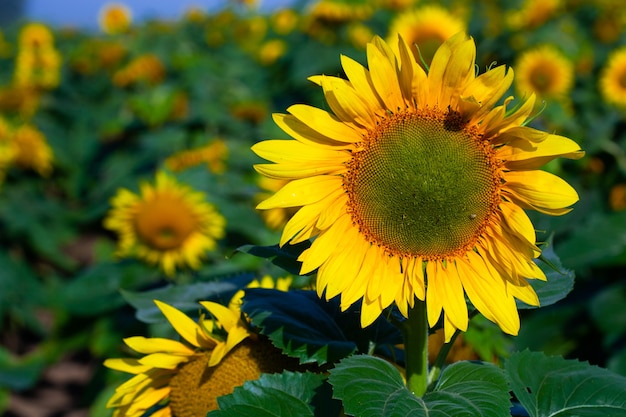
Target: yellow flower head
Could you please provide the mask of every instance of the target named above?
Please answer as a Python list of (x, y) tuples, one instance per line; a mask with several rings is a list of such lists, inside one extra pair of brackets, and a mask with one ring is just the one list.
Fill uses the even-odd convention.
[(564, 215), (579, 198), (575, 190), (561, 178), (538, 169), (556, 157), (580, 158), (583, 154), (578, 144), (568, 138), (536, 130), (525, 125), (535, 104), (533, 95), (514, 109), (508, 108), (512, 97), (495, 106), (513, 82), (513, 71), (499, 65), (478, 76), (475, 69), (475, 43), (462, 32), (448, 39), (436, 52), (427, 74), (416, 61), (407, 43), (398, 36), (397, 52), (377, 36), (366, 48), (369, 69), (342, 55), (341, 60), (346, 79), (330, 76), (315, 76), (310, 79), (321, 86), (331, 112), (299, 103), (288, 108), (289, 114), (275, 114), (274, 121), (295, 140), (266, 140), (251, 147), (258, 156), (275, 163), (255, 165), (256, 170), (267, 177), (290, 181), (279, 191), (258, 205), (259, 209), (301, 207), (284, 228), (280, 244), (301, 242), (315, 237), (310, 247), (301, 254), (301, 275), (317, 270), (317, 292), (329, 299), (340, 295), (343, 310), (362, 299), (361, 326), (368, 326), (393, 302), (406, 317), (416, 298), (426, 301), (428, 320), (432, 328), (442, 317), (447, 341), (457, 329), (466, 330), (468, 317), (465, 295), (481, 313), (510, 334), (517, 334), (520, 322), (514, 299), (536, 306), (539, 301), (527, 279), (547, 279), (532, 259), (539, 255), (534, 228), (524, 209), (531, 209), (552, 215)]
[(526, 96), (533, 93), (542, 99), (561, 99), (565, 98), (572, 88), (574, 80), (574, 63), (553, 46), (546, 45), (523, 52), (519, 57), (514, 67), (516, 74), (515, 85), (519, 96)]
[(47, 48), (45, 49), (37, 49), (33, 50), (25, 49), (21, 50), (16, 58), (16, 63), (14, 75), (14, 84), (19, 87), (25, 87), (49, 89), (59, 86), (60, 80), (61, 56), (58, 51), (53, 48)]
[(140, 195), (135, 194), (126, 189), (120, 189), (111, 201), (112, 207), (104, 221), (104, 227), (119, 234), (118, 257), (135, 256), (152, 264), (159, 264), (167, 276), (173, 276), (177, 267), (188, 266), (197, 270), (201, 265), (201, 259), (206, 251), (210, 251), (216, 249), (216, 240), (224, 236), (225, 220), (211, 204), (207, 203), (205, 194), (194, 190), (187, 186), (179, 184), (174, 178), (162, 171), (157, 173), (155, 185), (145, 183), (141, 184)]
[(127, 5), (120, 3), (106, 3), (100, 10), (98, 16), (98, 21), (100, 29), (105, 33), (110, 35), (123, 33), (128, 31), (132, 23), (132, 12)]
[(261, 64), (267, 66), (274, 64), (276, 61), (286, 53), (288, 45), (284, 40), (280, 39), (272, 39), (262, 43), (258, 51), (258, 59)]
[(150, 408), (163, 406), (151, 416), (204, 417), (208, 411), (217, 409), (217, 397), (231, 393), (236, 386), (240, 386), (247, 380), (257, 379), (262, 372), (277, 372), (276, 359), (281, 354), (269, 344), (255, 342), (239, 312), (213, 302), (199, 302), (210, 314), (209, 318), (202, 314), (197, 322), (170, 305), (154, 300), (157, 306), (183, 340), (179, 341), (165, 338), (130, 337), (124, 340), (127, 346), (144, 356), (139, 359), (129, 358), (109, 359), (104, 362), (106, 367), (136, 375), (118, 387), (106, 406), (115, 409), (113, 417), (142, 417)]
[(505, 19), (511, 30), (530, 29), (536, 28), (542, 25), (547, 21), (556, 16), (562, 6), (562, 0), (524, 0), (521, 8), (515, 10), (508, 13)]
[(314, 20), (331, 23), (338, 23), (356, 20), (364, 20), (370, 18), (375, 9), (371, 2), (366, 0), (320, 0), (312, 5), (308, 13), (308, 17)]
[(113, 81), (114, 84), (120, 87), (126, 87), (133, 84), (144, 82), (153, 85), (159, 84), (165, 77), (165, 68), (161, 60), (155, 54), (144, 54), (134, 59), (123, 68), (119, 70), (114, 74)]
[(43, 133), (33, 126), (25, 124), (16, 128), (13, 133), (11, 139), (12, 144), (15, 149), (14, 159), (13, 160), (14, 164), (24, 169), (31, 169), (43, 176), (47, 176), (52, 172), (53, 153)]
[(46, 26), (40, 23), (27, 23), (20, 31), (18, 42), (19, 48), (20, 50), (25, 49), (43, 49), (52, 48), (54, 43), (54, 38), (50, 29)]
[(299, 16), (297, 12), (290, 8), (281, 8), (271, 15), (270, 18), (272, 28), (277, 34), (282, 35), (286, 35), (290, 33), (295, 29), (297, 25), (299, 20)]
[(448, 38), (459, 32), (466, 30), (466, 23), (441, 6), (433, 5), (429, 5), (420, 8), (403, 12), (396, 16), (390, 25), (390, 34), (387, 41), (394, 48), (398, 34), (406, 41), (417, 61), (421, 63), (421, 58), (429, 65), (435, 52)]
[(603, 70), (599, 82), (599, 86), (600, 92), (605, 101), (610, 104), (620, 108), (626, 109), (626, 46), (615, 50), (611, 53)]
[(195, 149), (183, 151), (171, 156), (165, 160), (165, 164), (166, 168), (174, 172), (179, 172), (200, 164), (206, 163), (209, 170), (214, 173), (219, 174), (223, 173), (226, 169), (226, 162), (229, 152), (228, 147), (224, 141), (220, 139), (217, 139), (202, 147)]

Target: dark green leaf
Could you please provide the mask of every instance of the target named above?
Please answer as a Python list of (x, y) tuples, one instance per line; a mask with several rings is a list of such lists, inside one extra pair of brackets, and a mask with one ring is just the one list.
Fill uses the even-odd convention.
[(511, 406), (506, 379), (502, 370), (494, 365), (486, 362), (468, 362), (464, 361), (452, 364), (444, 369), (433, 391), (426, 394), (424, 398), (429, 410), (442, 412), (441, 416), (468, 417), (478, 416), (485, 417), (499, 417), (507, 414)]
[(409, 416), (420, 417), (429, 415), (423, 400), (413, 395), (406, 387), (399, 371), (392, 365), (382, 359), (371, 356), (357, 355), (342, 360), (335, 368), (330, 371), (329, 381), (333, 388), (334, 398), (340, 399), (343, 403), (345, 411), (348, 415), (363, 417), (382, 417)]
[(298, 275), (300, 274), (301, 263), (297, 260), (300, 254), (310, 246), (310, 241), (305, 241), (295, 245), (290, 245), (288, 244), (281, 247), (277, 245), (269, 246), (261, 246), (245, 245), (238, 248), (238, 251), (247, 253), (259, 257), (270, 259), (272, 263), (282, 268), (291, 274)]
[(604, 369), (574, 360), (566, 360), (560, 357), (550, 357), (538, 352), (523, 351), (512, 355), (505, 363), (505, 370), (508, 377), (514, 394), (532, 417), (552, 416), (557, 417), (571, 417), (602, 416), (621, 417), (626, 416), (626, 378)]
[(317, 389), (323, 384), (325, 377), (319, 374), (305, 373), (295, 373), (286, 371), (281, 374), (264, 374), (258, 380), (246, 382), (243, 386), (235, 388), (232, 394), (219, 398), (218, 402), (220, 410), (207, 414), (213, 417), (267, 416), (302, 417), (314, 417), (313, 409), (310, 404), (315, 396)]

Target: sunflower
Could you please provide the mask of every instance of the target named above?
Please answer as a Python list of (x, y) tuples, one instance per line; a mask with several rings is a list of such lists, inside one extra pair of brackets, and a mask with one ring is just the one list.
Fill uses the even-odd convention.
[(238, 309), (232, 310), (219, 304), (205, 301), (199, 303), (210, 313), (212, 319), (201, 314), (197, 322), (170, 305), (154, 300), (157, 306), (184, 341), (161, 338), (132, 337), (123, 339), (127, 346), (144, 356), (139, 359), (131, 358), (108, 359), (103, 363), (107, 367), (136, 375), (131, 379), (119, 386), (107, 404), (107, 408), (115, 408), (114, 417), (140, 417), (150, 410), (152, 416), (203, 417), (210, 411), (217, 409), (217, 398), (232, 392), (235, 387), (242, 385), (245, 381), (257, 379), (263, 373), (280, 372), (286, 366), (293, 366), (293, 361), (283, 355), (266, 340), (251, 334)]
[(557, 99), (565, 99), (573, 86), (574, 78), (574, 64), (562, 53), (554, 47), (549, 45), (545, 45), (523, 52), (519, 57), (514, 67), (516, 74), (515, 84), (519, 95), (526, 95), (533, 93), (540, 98)]
[(167, 158), (164, 163), (167, 168), (174, 172), (179, 172), (198, 165), (205, 163), (210, 171), (216, 174), (224, 173), (226, 169), (226, 161), (228, 158), (229, 150), (227, 145), (222, 139), (216, 139), (206, 145), (195, 149), (185, 150), (177, 153)]
[(121, 3), (108, 3), (101, 8), (98, 14), (98, 21), (100, 29), (105, 33), (110, 35), (123, 33), (129, 30), (132, 23), (132, 13), (129, 7)]
[(312, 4), (308, 12), (308, 17), (315, 21), (331, 23), (339, 23), (356, 20), (367, 20), (374, 12), (375, 8), (370, 2), (361, 0), (320, 0)]
[(23, 169), (32, 169), (44, 177), (49, 175), (52, 170), (52, 163), (54, 158), (52, 150), (48, 143), (44, 134), (32, 125), (24, 124), (16, 128), (13, 132), (11, 138), (12, 145), (15, 149), (13, 163)]
[(599, 86), (601, 94), (606, 102), (621, 108), (626, 108), (626, 46), (613, 51), (610, 55), (600, 77)]
[(27, 49), (38, 49), (40, 48), (45, 49), (53, 47), (54, 39), (52, 32), (48, 27), (40, 23), (29, 23), (21, 28), (18, 41), (19, 48), (20, 50)]
[(429, 5), (420, 8), (403, 12), (397, 15), (390, 24), (390, 34), (388, 39), (388, 43), (395, 47), (395, 39), (398, 35), (402, 36), (410, 48), (416, 60), (421, 63), (422, 59), (429, 65), (435, 52), (446, 40), (458, 32), (466, 30), (466, 23), (441, 6), (433, 5)]
[(435, 54), (428, 74), (417, 64), (406, 42), (399, 36), (397, 54), (378, 36), (367, 47), (368, 69), (347, 57), (340, 58), (347, 79), (321, 75), (310, 79), (321, 86), (332, 113), (307, 105), (292, 105), (286, 114), (276, 114), (275, 123), (296, 140), (269, 140), (255, 144), (252, 149), (257, 155), (276, 164), (261, 164), (254, 166), (261, 175), (290, 181), (256, 208), (265, 209), (300, 207), (284, 228), (279, 245), (314, 239), (311, 246), (300, 255), (301, 275), (317, 270), (317, 293), (330, 299), (340, 294), (342, 310), (362, 299), (361, 326), (366, 327), (394, 302), (405, 317), (417, 298), (426, 302), (429, 325), (434, 327), (442, 315), (447, 341), (457, 329), (467, 329), (468, 314), (464, 293), (482, 314), (510, 334), (518, 334), (519, 322), (515, 299), (538, 306), (538, 299), (527, 279), (547, 279), (532, 259), (539, 255), (533, 226), (523, 209), (532, 209), (551, 215), (564, 215), (579, 198), (575, 190), (559, 177), (537, 169), (556, 157), (580, 158), (584, 154), (571, 139), (537, 130), (525, 125), (534, 106), (533, 95), (514, 109), (507, 109), (512, 97), (493, 107), (512, 84), (513, 71), (499, 65), (476, 77), (475, 70), (475, 43), (462, 32), (447, 40)]
[(113, 77), (113, 82), (116, 86), (123, 87), (138, 83), (147, 83), (151, 85), (155, 85), (161, 83), (165, 77), (166, 70), (161, 60), (155, 54), (144, 54), (134, 59), (124, 67), (117, 71)]
[(207, 203), (205, 194), (194, 190), (187, 186), (179, 184), (174, 178), (160, 170), (156, 176), (156, 182), (154, 186), (147, 183), (142, 183), (140, 196), (126, 189), (120, 189), (111, 200), (112, 208), (104, 221), (104, 227), (119, 234), (118, 257), (136, 256), (153, 264), (159, 264), (168, 277), (174, 275), (177, 266), (186, 265), (197, 270), (201, 264), (200, 260), (206, 251), (210, 251), (216, 249), (216, 240), (224, 236), (225, 220), (211, 204)]
[(511, 30), (516, 31), (522, 29), (533, 29), (541, 26), (546, 22), (556, 16), (563, 5), (563, 0), (524, 0), (520, 8), (510, 12), (505, 16), (505, 20)]

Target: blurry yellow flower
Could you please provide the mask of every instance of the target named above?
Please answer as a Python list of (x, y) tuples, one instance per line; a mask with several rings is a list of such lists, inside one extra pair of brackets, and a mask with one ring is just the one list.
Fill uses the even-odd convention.
[(314, 20), (330, 23), (337, 23), (355, 20), (364, 20), (369, 18), (374, 12), (375, 8), (371, 1), (367, 0), (318, 0), (309, 8), (308, 17)]
[(16, 127), (13, 133), (11, 141), (15, 149), (14, 164), (24, 169), (31, 169), (43, 176), (47, 176), (52, 172), (53, 153), (43, 133), (33, 126), (26, 124)]
[(504, 19), (512, 30), (529, 29), (537, 28), (542, 25), (547, 21), (556, 16), (562, 6), (562, 0), (524, 0), (521, 8), (508, 12)]
[(276, 114), (273, 119), (293, 140), (265, 140), (252, 146), (254, 152), (271, 163), (255, 165), (256, 170), (267, 177), (289, 182), (256, 207), (260, 209), (298, 208), (284, 228), (279, 245), (294, 244), (312, 239), (312, 245), (297, 258), (302, 262), (301, 275), (317, 271), (317, 293), (329, 299), (340, 295), (342, 310), (361, 300), (361, 326), (369, 326), (393, 303), (406, 318), (416, 299), (425, 301), (430, 328), (443, 321), (446, 342), (457, 329), (466, 331), (468, 323), (467, 297), (478, 311), (508, 334), (517, 334), (520, 323), (515, 299), (538, 306), (539, 300), (528, 280), (547, 278), (533, 259), (539, 256), (534, 227), (524, 208), (555, 216), (568, 213), (579, 196), (565, 180), (538, 168), (559, 157), (578, 159), (584, 155), (577, 143), (565, 137), (536, 130), (525, 125), (534, 107), (533, 95), (513, 109), (507, 108), (512, 98), (496, 106), (513, 81), (513, 72), (499, 65), (478, 76), (475, 69), (476, 43), (461, 32), (445, 41), (436, 52), (427, 74), (415, 61), (407, 43), (398, 36), (397, 53), (378, 36), (366, 47), (368, 68), (347, 57), (340, 57), (347, 79), (322, 75), (309, 78), (322, 88), (330, 111), (299, 103), (288, 108), (289, 114)]
[(4, 181), (6, 171), (13, 161), (17, 150), (11, 142), (11, 136), (12, 134), (11, 127), (7, 121), (0, 116), (0, 186)]
[(514, 67), (516, 76), (515, 85), (519, 96), (528, 96), (533, 92), (539, 99), (550, 99), (561, 100), (566, 98), (573, 87), (574, 79), (574, 66), (573, 62), (557, 49), (550, 45), (545, 45), (528, 50), (520, 54)]
[(184, 170), (201, 164), (206, 163), (209, 170), (214, 173), (219, 174), (223, 173), (226, 169), (226, 163), (229, 153), (228, 147), (224, 141), (220, 139), (215, 139), (210, 143), (200, 148), (182, 151), (175, 154), (167, 158), (164, 164), (166, 168), (174, 172), (179, 172)]
[(410, 47), (412, 52), (418, 63), (422, 63), (422, 59), (429, 65), (436, 50), (449, 38), (458, 32), (466, 30), (466, 23), (441, 6), (435, 5), (428, 5), (416, 9), (403, 12), (397, 15), (390, 24), (389, 35), (387, 41), (393, 48), (396, 44), (398, 35), (402, 36)]
[(54, 39), (52, 32), (48, 27), (40, 23), (29, 23), (21, 28), (18, 41), (19, 50), (26, 49), (49, 48), (53, 47)]
[(207, 14), (205, 10), (200, 7), (196, 6), (191, 6), (185, 10), (184, 15), (184, 19), (190, 22), (198, 23), (202, 23), (207, 18)]
[(246, 381), (258, 379), (262, 373), (275, 373), (297, 366), (297, 360), (286, 357), (266, 339), (259, 338), (249, 332), (247, 325), (238, 309), (233, 310), (216, 303), (205, 301), (199, 302), (209, 313), (202, 313), (196, 322), (179, 310), (165, 303), (155, 300), (157, 306), (165, 316), (182, 340), (162, 338), (129, 337), (123, 340), (127, 346), (144, 356), (138, 359), (131, 358), (108, 359), (103, 363), (106, 367), (136, 375), (119, 386), (107, 404), (107, 408), (115, 408), (113, 417), (142, 417), (151, 409), (150, 416), (203, 417), (210, 411), (217, 409), (217, 398), (228, 394)]
[(130, 85), (142, 82), (154, 85), (162, 82), (165, 77), (165, 68), (161, 60), (155, 54), (145, 54), (136, 58), (115, 73), (113, 77), (113, 83), (120, 87), (126, 87)]
[(415, 5), (419, 0), (377, 0), (378, 5), (381, 7), (397, 11), (402, 11), (407, 9)]
[(364, 50), (367, 44), (372, 38), (374, 35), (372, 31), (369, 27), (364, 24), (360, 22), (354, 22), (350, 23), (347, 29), (347, 34), (348, 38), (354, 47)]
[(100, 10), (98, 14), (98, 21), (100, 29), (105, 33), (110, 35), (124, 33), (131, 27), (132, 21), (132, 13), (128, 6), (122, 3), (106, 3)]
[(270, 17), (272, 28), (274, 32), (280, 35), (286, 35), (290, 33), (294, 30), (297, 25), (299, 20), (299, 16), (297, 12), (290, 8), (284, 8), (276, 11)]
[(263, 42), (258, 51), (258, 59), (261, 64), (267, 66), (274, 64), (277, 60), (285, 54), (287, 50), (287, 44), (284, 40), (280, 39), (274, 39)]
[(600, 93), (606, 102), (610, 104), (621, 108), (626, 109), (626, 47), (622, 47), (613, 51), (609, 56), (606, 65), (603, 69), (600, 77), (599, 84)]
[(152, 264), (159, 264), (166, 275), (173, 276), (177, 267), (188, 266), (197, 270), (201, 265), (201, 259), (207, 251), (216, 249), (216, 240), (224, 236), (225, 219), (216, 210), (213, 205), (207, 203), (205, 194), (194, 190), (188, 186), (180, 184), (172, 177), (162, 171), (157, 173), (155, 186), (142, 182), (139, 196), (126, 189), (120, 189), (111, 200), (112, 207), (104, 221), (104, 227), (117, 233), (119, 238), (117, 255), (121, 257), (135, 256)]
[(26, 49), (20, 50), (16, 58), (16, 62), (14, 74), (14, 84), (19, 87), (31, 87), (49, 89), (57, 87), (60, 82), (61, 56), (54, 48), (44, 48), (32, 50)]
[(40, 99), (40, 95), (36, 88), (29, 86), (16, 86), (14, 85), (0, 88), (0, 112), (12, 114), (13, 113), (22, 118), (23, 119), (27, 119), (34, 115), (39, 106)]
[(617, 8), (603, 13), (599, 16), (596, 19), (593, 26), (593, 31), (595, 38), (604, 43), (612, 43), (618, 40), (622, 33), (623, 33), (626, 22), (626, 14), (622, 6)]

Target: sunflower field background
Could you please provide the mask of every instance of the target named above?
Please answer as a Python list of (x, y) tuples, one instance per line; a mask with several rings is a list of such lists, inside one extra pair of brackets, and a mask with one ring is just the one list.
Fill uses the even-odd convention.
[[(584, 159), (551, 161), (543, 169), (571, 183), (580, 196), (572, 212), (558, 218), (529, 212), (544, 253), (539, 263), (549, 282), (538, 291), (544, 308), (520, 308), (521, 328), (518, 336), (509, 336), (480, 315), (472, 316), (468, 330), (444, 346), (450, 386), (511, 386), (512, 400), (477, 389), (439, 387), (428, 406), (451, 415), (548, 415), (542, 398), (553, 399), (552, 412), (566, 409), (569, 401), (606, 405), (598, 415), (626, 416), (626, 6), (607, 0), (428, 1), (424, 0), (317, 0), (261, 14), (254, 2), (233, 2), (215, 13), (192, 7), (176, 21), (132, 21), (132, 11), (119, 3), (100, 16), (100, 30), (88, 31), (23, 20), (0, 29), (0, 411), (7, 416), (118, 416), (165, 415), (187, 416), (205, 415), (209, 403), (198, 400), (205, 394), (221, 407), (214, 416), (257, 415), (262, 416), (409, 415), (424, 404), (392, 392), (402, 386), (402, 335), (389, 321), (380, 319), (362, 330), (356, 305), (342, 313), (337, 300), (323, 301), (314, 294), (314, 274), (300, 276), (299, 256), (311, 242), (279, 246), (283, 226), (294, 212), (287, 209), (257, 210), (255, 206), (285, 185), (257, 174), (252, 165), (264, 162), (249, 149), (262, 140), (288, 138), (271, 117), (298, 102), (328, 109), (319, 86), (306, 78), (317, 74), (342, 76), (341, 55), (366, 63), (366, 45), (375, 34), (386, 40), (400, 33), (429, 57), (448, 38), (463, 30), (475, 39), (477, 71), (504, 64), (516, 71), (509, 95), (539, 98), (530, 126), (573, 139), (585, 152)], [(194, 352), (209, 345), (225, 369), (230, 350), (241, 341), (255, 358), (279, 358), (281, 374), (275, 362), (262, 364), (244, 386), (234, 390), (229, 370), (178, 400), (173, 392), (185, 383), (173, 378), (167, 393), (144, 393), (149, 411), (109, 400), (129, 377), (113, 359), (156, 354), (155, 345), (131, 337), (187, 340), (198, 349), (177, 346), (166, 353), (188, 364)], [(543, 371), (556, 374), (541, 397), (530, 381)], [(444, 336), (433, 329), (429, 341), (429, 362), (435, 363)], [(578, 393), (575, 372), (605, 388)], [(469, 405), (478, 407), (480, 414), (453, 414)], [(410, 408), (385, 410), (387, 400)], [(453, 401), (453, 392), (464, 398), (464, 407)], [(204, 334), (192, 343), (187, 331)], [(228, 366), (241, 370), (244, 359)], [(217, 320), (212, 327), (203, 321), (212, 316)], [(499, 372), (504, 363), (510, 382)], [(262, 348), (250, 341), (269, 340)], [(574, 394), (561, 398), (559, 388)], [(358, 397), (365, 386), (369, 399)], [(239, 316), (249, 318), (243, 328)]]

